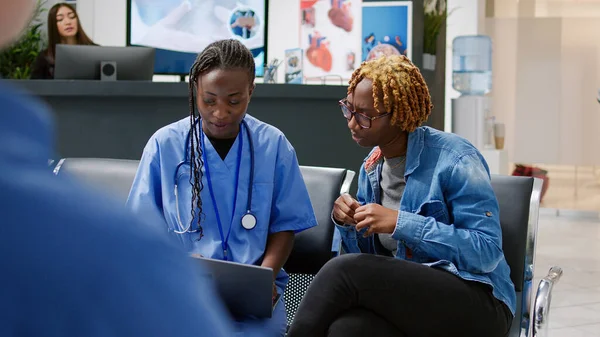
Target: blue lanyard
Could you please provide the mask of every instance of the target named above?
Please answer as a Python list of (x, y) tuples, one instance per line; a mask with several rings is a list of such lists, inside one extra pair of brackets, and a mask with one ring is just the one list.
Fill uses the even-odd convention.
[(232, 212), (230, 220), (230, 225), (226, 237), (224, 237), (222, 225), (218, 208), (214, 194), (210, 174), (209, 165), (206, 154), (204, 138), (204, 134), (202, 129), (202, 125), (200, 125), (200, 135), (202, 150), (202, 154), (208, 186), (216, 217), (219, 231), (222, 242), (221, 243), (225, 259), (228, 260), (228, 242), (232, 226), (233, 228), (233, 221), (235, 213), (238, 189), (239, 174), (241, 163), (243, 143), (243, 135), (242, 131), (243, 123), (240, 123), (240, 129), (238, 135), (240, 138), (237, 154), (237, 161), (235, 175), (236, 179), (235, 180), (232, 208)]

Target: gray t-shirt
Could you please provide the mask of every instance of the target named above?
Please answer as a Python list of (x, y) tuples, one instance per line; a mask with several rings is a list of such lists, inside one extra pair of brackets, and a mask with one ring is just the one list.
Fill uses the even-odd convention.
[[(405, 187), (405, 181), (404, 177), (406, 162), (406, 156), (399, 156), (401, 157), (386, 158), (383, 165), (380, 183), (381, 191), (381, 203), (384, 207), (395, 210), (399, 210), (401, 200)], [(378, 237), (383, 247), (390, 251), (395, 257), (397, 250), (398, 241), (392, 238), (391, 234), (378, 234)]]

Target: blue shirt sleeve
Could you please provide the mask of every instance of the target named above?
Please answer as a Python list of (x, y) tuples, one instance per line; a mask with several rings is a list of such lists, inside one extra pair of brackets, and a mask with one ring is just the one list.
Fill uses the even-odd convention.
[(167, 231), (168, 227), (164, 220), (162, 199), (160, 156), (160, 149), (156, 140), (153, 136), (148, 142), (144, 149), (126, 204), (134, 213), (144, 215), (150, 213), (158, 219), (163, 219), (163, 221), (159, 223), (164, 225), (162, 229)]
[(297, 233), (318, 225), (307, 189), (301, 173), (298, 161), (294, 150), (289, 142), (285, 141), (280, 146), (276, 166), (274, 184), (274, 190), (273, 201), (271, 211), (271, 222), (269, 228), (269, 234), (284, 231), (293, 231)]

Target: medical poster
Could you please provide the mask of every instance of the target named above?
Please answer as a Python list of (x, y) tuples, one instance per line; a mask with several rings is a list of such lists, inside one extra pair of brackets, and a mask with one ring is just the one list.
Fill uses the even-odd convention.
[(382, 55), (405, 55), (410, 59), (412, 55), (412, 3), (409, 1), (379, 1), (377, 2), (364, 2), (362, 6), (362, 53), (361, 60), (363, 61), (372, 59)]
[(344, 82), (350, 79), (352, 72), (359, 66), (361, 51), (361, 0), (301, 0), (300, 41), (300, 46), (304, 51), (304, 58), (303, 73), (307, 80), (318, 79), (324, 76), (340, 77)]
[(294, 84), (302, 84), (303, 74), (303, 50), (299, 48), (291, 49), (285, 51), (285, 83)]

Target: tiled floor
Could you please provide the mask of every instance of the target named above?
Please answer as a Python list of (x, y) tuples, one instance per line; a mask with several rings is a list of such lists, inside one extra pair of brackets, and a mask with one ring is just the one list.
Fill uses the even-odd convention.
[(550, 314), (549, 337), (600, 337), (600, 222), (561, 217), (540, 216), (535, 266), (536, 284), (540, 283), (539, 279), (545, 275), (551, 266), (557, 265), (563, 268), (563, 275), (560, 281), (554, 288)]

